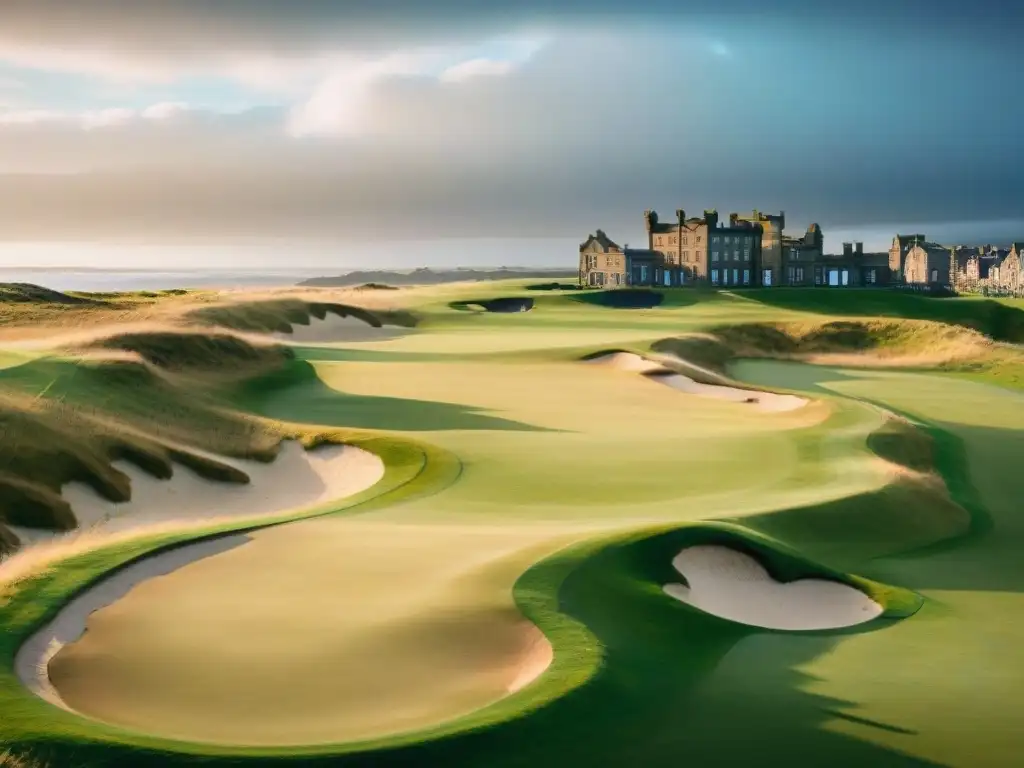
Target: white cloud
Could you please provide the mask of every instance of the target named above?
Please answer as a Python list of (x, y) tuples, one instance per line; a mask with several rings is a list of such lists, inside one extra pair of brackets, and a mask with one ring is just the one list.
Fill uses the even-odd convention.
[(0, 110), (0, 126), (32, 126), (48, 124), (65, 125), (90, 130), (112, 128), (142, 121), (157, 122), (171, 119), (190, 111), (187, 104), (174, 102), (155, 104), (141, 110), (121, 107), (74, 112), (40, 109), (12, 109)]
[(477, 58), (468, 60), (448, 68), (438, 77), (442, 82), (459, 83), (475, 77), (486, 76), (501, 76), (509, 74), (515, 69), (515, 65), (512, 61), (483, 58)]

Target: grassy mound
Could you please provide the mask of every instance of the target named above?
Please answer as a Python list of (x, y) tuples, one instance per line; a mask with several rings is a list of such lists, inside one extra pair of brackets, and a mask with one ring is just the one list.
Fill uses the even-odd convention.
[(234, 335), (222, 333), (149, 332), (121, 334), (108, 337), (95, 342), (90, 347), (98, 349), (125, 351), (136, 354), (149, 363), (159, 368), (173, 371), (192, 370), (227, 370), (254, 372), (277, 368), (294, 358), (294, 353), (290, 348), (280, 345), (258, 345)]
[[(173, 461), (187, 466), (205, 478), (224, 482), (247, 483), (249, 477), (234, 468), (182, 449), (171, 448), (115, 423), (91, 417), (59, 401), (5, 397), (0, 402), (0, 523), (56, 531), (71, 531), (78, 525), (73, 513), (60, 494), (63, 485), (70, 482), (84, 483), (108, 501), (123, 502), (132, 498), (129, 478), (112, 464), (117, 461), (128, 461), (157, 479), (168, 479), (173, 475)], [(7, 530), (0, 537), (10, 551), (17, 538)]]
[(620, 289), (593, 291), (584, 291), (572, 296), (572, 300), (598, 306), (623, 309), (641, 309), (657, 307), (664, 301), (664, 294), (658, 291), (640, 288), (626, 288)]
[(185, 318), (199, 324), (246, 332), (265, 333), (292, 333), (294, 325), (309, 325), (312, 319), (323, 320), (331, 313), (341, 317), (353, 317), (377, 328), (387, 325), (414, 327), (417, 319), (410, 313), (400, 310), (370, 310), (345, 304), (313, 302), (290, 298), (222, 304), (199, 308), (188, 313)]
[(895, 318), (922, 320), (958, 326), (979, 332), (997, 341), (1024, 343), (1024, 310), (1021, 306), (992, 299), (959, 298), (938, 300), (931, 297), (885, 290), (831, 291), (775, 288), (751, 290), (743, 294), (748, 298), (773, 307), (835, 316)]
[(988, 356), (993, 348), (992, 341), (977, 331), (942, 323), (908, 320), (838, 320), (822, 322), (751, 323), (715, 327), (710, 333), (660, 340), (652, 345), (653, 350), (724, 374), (728, 363), (735, 359), (765, 357), (784, 359), (827, 361), (830, 356), (840, 356), (843, 363), (875, 363), (890, 360), (927, 365), (941, 365)]
[(84, 295), (74, 295), (27, 283), (0, 283), (0, 302), (45, 304), (82, 305), (101, 303)]

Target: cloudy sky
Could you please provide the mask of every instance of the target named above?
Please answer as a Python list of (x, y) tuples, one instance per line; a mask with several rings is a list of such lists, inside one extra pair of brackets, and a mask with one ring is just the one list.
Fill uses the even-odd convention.
[[(547, 0), (217, 0), (2, 0), (0, 45), (0, 240), (10, 243), (77, 242), (203, 243), (234, 241), (343, 243), (492, 237), (577, 242), (598, 226), (617, 239), (639, 243), (643, 209), (785, 210), (793, 231), (819, 221), (833, 249), (852, 236), (882, 248), (897, 228), (936, 233), (946, 240), (1007, 240), (1024, 236), (1024, 100), (1020, 96), (1024, 5), (1003, 0), (861, 0), (851, 4), (815, 0)], [(537, 263), (537, 258), (497, 255), (502, 262)]]

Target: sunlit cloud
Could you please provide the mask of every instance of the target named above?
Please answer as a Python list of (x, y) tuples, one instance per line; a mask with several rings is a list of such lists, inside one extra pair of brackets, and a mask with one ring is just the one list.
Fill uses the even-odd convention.
[(481, 58), (477, 58), (466, 61), (448, 68), (438, 77), (442, 82), (455, 83), (463, 82), (469, 79), (484, 76), (498, 76), (507, 75), (516, 68), (514, 62)]
[(89, 130), (113, 128), (135, 122), (158, 122), (170, 119), (189, 111), (188, 105), (181, 103), (158, 103), (140, 110), (136, 109), (120, 107), (81, 111), (77, 112), (42, 109), (14, 109), (0, 110), (0, 126), (35, 126), (49, 124), (67, 125)]

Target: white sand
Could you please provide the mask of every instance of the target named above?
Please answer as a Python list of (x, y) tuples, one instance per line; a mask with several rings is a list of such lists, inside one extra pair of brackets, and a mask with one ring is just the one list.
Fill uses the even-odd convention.
[(846, 627), (864, 623), (882, 614), (883, 608), (858, 589), (839, 583), (817, 579), (803, 579), (784, 584), (774, 580), (757, 560), (745, 554), (727, 547), (712, 545), (700, 545), (684, 549), (673, 559), (673, 566), (690, 584), (666, 584), (663, 588), (668, 595), (708, 613), (746, 625), (783, 630), (816, 630)]
[(332, 312), (328, 312), (324, 320), (311, 316), (309, 325), (292, 324), (292, 333), (274, 333), (273, 338), (277, 340), (299, 344), (314, 344), (385, 340), (407, 334), (409, 329), (393, 327), (375, 327), (353, 316), (342, 317)]
[(528, 630), (528, 643), (526, 651), (517, 666), (514, 677), (508, 685), (507, 690), (510, 695), (524, 688), (537, 679), (548, 669), (554, 658), (553, 647), (545, 635), (536, 627), (531, 624)]
[[(384, 475), (384, 465), (378, 456), (353, 446), (329, 446), (308, 453), (297, 443), (287, 443), (273, 463), (230, 461), (251, 476), (249, 485), (234, 485), (204, 480), (185, 468), (176, 466), (172, 479), (159, 481), (126, 463), (118, 467), (132, 478), (132, 500), (118, 505), (100, 498), (88, 486), (65, 486), (65, 495), (80, 520), (92, 522), (91, 532), (120, 533), (175, 521), (183, 525), (211, 517), (220, 520), (232, 515), (249, 519), (308, 507), (353, 495), (374, 486)], [(88, 616), (122, 598), (137, 584), (172, 572), (192, 563), (248, 542), (246, 535), (232, 535), (190, 544), (149, 557), (119, 571), (76, 596), (18, 650), (15, 661), (15, 672), (26, 687), (55, 705), (67, 708), (49, 680), (48, 664), (63, 646), (80, 638), (87, 629)], [(17, 529), (19, 537), (37, 532)], [(95, 538), (97, 545), (103, 542), (102, 536)]]
[(689, 394), (718, 399), (749, 405), (752, 409), (764, 412), (781, 412), (795, 410), (807, 404), (807, 399), (791, 395), (783, 395), (755, 390), (742, 389), (729, 386), (704, 384), (674, 371), (657, 362), (633, 353), (621, 352), (614, 352), (584, 361), (589, 363), (604, 365), (618, 370), (648, 374), (650, 379)]
[[(129, 462), (119, 461), (113, 465), (131, 479), (132, 498), (129, 502), (115, 503), (102, 498), (90, 487), (81, 483), (69, 483), (62, 488), (62, 496), (71, 506), (81, 530), (116, 532), (172, 521), (200, 520), (208, 517), (256, 516), (313, 506), (334, 499), (350, 496), (374, 485), (384, 474), (384, 464), (376, 455), (352, 446), (327, 446), (307, 452), (296, 442), (284, 443), (278, 457), (270, 464), (213, 456), (216, 460), (240, 469), (250, 477), (250, 484), (243, 485), (208, 481), (184, 466), (175, 465), (173, 478), (166, 481), (156, 479)], [(48, 540), (67, 534), (11, 526), (24, 544)]]

